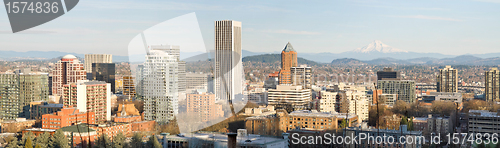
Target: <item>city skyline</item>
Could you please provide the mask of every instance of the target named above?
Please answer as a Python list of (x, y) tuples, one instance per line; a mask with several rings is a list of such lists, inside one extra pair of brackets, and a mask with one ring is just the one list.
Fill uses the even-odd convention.
[[(213, 20), (231, 19), (247, 22), (247, 27), (241, 31), (245, 34), (243, 49), (255, 52), (274, 51), (279, 51), (284, 42), (293, 42), (296, 48), (309, 50), (315, 53), (326, 52), (337, 53), (354, 50), (373, 40), (380, 40), (392, 46), (406, 51), (427, 53), (432, 52), (456, 55), (471, 53), (489, 53), (496, 52), (496, 47), (500, 46), (498, 34), (496, 27), (500, 23), (496, 18), (499, 10), (494, 8), (500, 4), (493, 1), (464, 1), (454, 3), (444, 2), (407, 2), (353, 1), (319, 2), (306, 5), (302, 3), (264, 2), (221, 2), (213, 4), (204, 3), (174, 2), (158, 2), (157, 6), (152, 6), (136, 1), (120, 2), (119, 6), (112, 2), (89, 1), (82, 2), (69, 14), (48, 23), (15, 35), (8, 33), (9, 25), (5, 18), (0, 18), (1, 44), (1, 50), (28, 51), (36, 48), (39, 51), (67, 51), (67, 46), (73, 47), (70, 51), (78, 53), (102, 53), (117, 55), (124, 55), (126, 46), (134, 34), (138, 33), (142, 30), (163, 21), (194, 12), (197, 16), (206, 49), (213, 50)], [(230, 14), (225, 12), (237, 9), (239, 13)], [(116, 6), (110, 7), (101, 7), (111, 2)], [(206, 51), (192, 48), (185, 51)], [(160, 17), (154, 14), (159, 13), (165, 14)], [(160, 9), (160, 5), (169, 5)]]

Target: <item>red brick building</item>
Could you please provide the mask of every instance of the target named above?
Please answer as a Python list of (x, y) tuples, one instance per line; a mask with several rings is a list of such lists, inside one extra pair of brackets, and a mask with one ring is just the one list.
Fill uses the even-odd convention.
[(56, 129), (81, 123), (95, 124), (96, 123), (95, 118), (95, 113), (93, 112), (79, 112), (79, 110), (75, 108), (64, 108), (59, 111), (53, 114), (48, 114), (42, 115), (42, 128), (47, 129)]

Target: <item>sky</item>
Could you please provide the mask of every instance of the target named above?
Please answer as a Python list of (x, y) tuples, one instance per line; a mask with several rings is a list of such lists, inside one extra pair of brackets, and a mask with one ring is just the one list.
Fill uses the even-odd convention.
[[(49, 22), (22, 32), (12, 34), (6, 11), (0, 11), (0, 50), (27, 51), (63, 51), (83, 54), (88, 53), (102, 53), (118, 55), (128, 55), (128, 45), (134, 37), (155, 25), (178, 17), (194, 13), (204, 43), (192, 43), (206, 47), (191, 46), (187, 48), (180, 48), (184, 52), (202, 52), (213, 49), (214, 43), (214, 20), (234, 20), (242, 22), (242, 44), (244, 50), (255, 52), (274, 52), (282, 50), (289, 41), (298, 52), (313, 53), (329, 52), (336, 53), (351, 51), (364, 46), (375, 40), (379, 40), (392, 47), (412, 52), (439, 53), (450, 55), (494, 53), (500, 51), (500, 0), (430, 0), (408, 1), (393, 0), (385, 1), (372, 0), (334, 1), (296, 1), (292, 0), (280, 1), (175, 1), (156, 0), (148, 1), (116, 0), (84, 0), (66, 14)], [(175, 44), (166, 40), (164, 44)]]

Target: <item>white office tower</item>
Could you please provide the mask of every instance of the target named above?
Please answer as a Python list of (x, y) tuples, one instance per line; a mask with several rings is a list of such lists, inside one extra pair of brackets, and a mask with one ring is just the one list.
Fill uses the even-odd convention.
[(229, 20), (224, 20), (220, 21), (215, 21), (215, 55), (214, 86), (214, 93), (216, 96), (216, 100), (228, 101), (229, 102), (240, 101), (243, 97), (242, 98), (243, 78), (243, 72), (241, 50), (242, 46), (241, 41), (241, 22)]
[(161, 123), (169, 122), (169, 121), (174, 119), (175, 116), (178, 112), (178, 61), (175, 55), (170, 55), (166, 52), (162, 50), (155, 50), (151, 49), (146, 57), (145, 63), (144, 64), (142, 77), (143, 81), (144, 103), (144, 116), (145, 120), (154, 120)]
[(186, 62), (184, 61), (180, 61), (180, 46), (176, 45), (167, 45), (162, 44), (160, 45), (151, 45), (150, 48), (152, 50), (156, 50), (163, 51), (170, 55), (175, 56), (176, 60), (177, 58), (178, 66), (178, 88), (179, 86), (178, 91), (180, 92), (184, 92), (186, 88), (186, 71), (185, 73), (186, 66)]

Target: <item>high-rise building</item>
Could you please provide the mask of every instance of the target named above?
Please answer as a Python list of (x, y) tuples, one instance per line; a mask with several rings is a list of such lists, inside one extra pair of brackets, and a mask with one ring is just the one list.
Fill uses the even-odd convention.
[(451, 68), (451, 66), (447, 66), (443, 69), (440, 69), (437, 78), (437, 92), (457, 92), (458, 90), (458, 73), (456, 69)]
[(361, 121), (368, 121), (369, 100), (366, 96), (364, 91), (356, 90), (347, 90), (343, 91), (345, 93), (345, 97), (341, 98), (340, 105), (340, 112), (343, 113), (347, 113), (356, 114)]
[(220, 21), (215, 21), (215, 49), (214, 92), (216, 99), (226, 100), (230, 102), (235, 99), (235, 95), (242, 94), (243, 82), (242, 52), (241, 31), (242, 23), (237, 21), (229, 20), (224, 20)]
[(87, 74), (87, 78), (90, 79), (93, 77), (91, 75), (92, 71), (92, 63), (112, 63), (112, 55), (110, 54), (85, 54), (84, 65), (85, 63), (85, 69)]
[(383, 93), (388, 94), (397, 94), (398, 99), (396, 100), (402, 100), (408, 103), (412, 103), (415, 102), (416, 98), (416, 86), (415, 81), (407, 80), (379, 80), (378, 79), (377, 84), (378, 89), (382, 90)]
[(174, 45), (151, 45), (151, 50), (157, 50), (166, 52), (168, 55), (172, 55), (173, 56), (177, 59), (178, 65), (178, 87), (178, 92), (182, 92), (186, 91), (186, 62), (180, 60), (180, 46)]
[(31, 105), (30, 104), (31, 102), (42, 101), (48, 101), (49, 96), (48, 81), (48, 74), (46, 73), (23, 73), (19, 75), (19, 101), (20, 105), (23, 110), (23, 114), (19, 117), (29, 118)]
[(303, 89), (302, 86), (281, 85), (277, 85), (277, 89), (269, 89), (268, 92), (268, 104), (274, 106), (279, 109), (296, 110), (302, 110), (307, 109), (311, 100), (311, 90), (309, 89)]
[(116, 93), (115, 88), (115, 64), (113, 63), (92, 63), (92, 78), (88, 78), (91, 80), (104, 81), (111, 84), (111, 91), (112, 93)]
[(399, 71), (395, 71), (391, 68), (385, 67), (387, 68), (383, 68), (383, 71), (378, 71), (377, 74), (377, 80), (401, 80), (400, 76), (400, 72)]
[(288, 42), (283, 50), (282, 49), (281, 56), (281, 69), (279, 73), (279, 84), (292, 84), (292, 78), (291, 71), (291, 67), (297, 67), (298, 63), (297, 62), (297, 52), (293, 49), (292, 45)]
[(48, 89), (48, 77), (47, 73), (2, 73), (0, 76), (0, 98), (2, 105), (0, 110), (0, 114), (2, 119), (14, 119), (20, 117), (29, 118), (30, 112), (31, 103), (38, 101), (48, 101), (49, 94)]
[(339, 92), (337, 92), (329, 90), (324, 90), (320, 91), (320, 93), (319, 103), (318, 107), (315, 109), (321, 112), (340, 112), (340, 99)]
[(142, 88), (142, 85), (139, 85), (139, 87), (136, 87), (134, 83), (134, 78), (131, 76), (123, 76), (123, 95), (127, 96), (132, 97), (136, 96), (136, 88)]
[(154, 120), (161, 123), (166, 123), (174, 119), (178, 112), (178, 61), (176, 56), (170, 55), (166, 52), (162, 50), (150, 50), (143, 65), (144, 65), (142, 77), (143, 84), (142, 87), (144, 103), (144, 120)]
[(190, 115), (197, 115), (201, 120), (199, 121), (206, 122), (213, 121), (219, 118), (224, 116), (224, 112), (222, 109), (222, 105), (218, 104), (215, 103), (215, 95), (210, 93), (202, 92), (195, 92), (193, 93), (187, 94), (187, 114)]
[(312, 82), (311, 78), (312, 72), (311, 67), (309, 67), (306, 65), (300, 65), (300, 67), (291, 67), (290, 72), (291, 70), (291, 80), (293, 85), (300, 85), (304, 88), (310, 89), (312, 84)]
[(208, 83), (207, 82), (208, 78), (207, 74), (199, 73), (190, 73), (186, 74), (186, 89), (189, 94), (191, 92), (198, 89), (202, 89), (206, 90), (208, 89), (207, 87)]
[(75, 56), (71, 55), (66, 55), (60, 60), (56, 63), (55, 62), (55, 67), (53, 71), (52, 72), (52, 95), (56, 95), (60, 96), (63, 92), (63, 85), (72, 83), (76, 83), (79, 80), (85, 80), (86, 78), (86, 72), (84, 69), (83, 65)]
[(64, 93), (62, 97), (64, 106), (66, 108), (76, 107), (80, 112), (94, 112), (96, 117), (95, 118), (97, 123), (103, 123), (111, 120), (111, 84), (107, 83), (103, 81), (94, 81), (82, 80), (76, 83), (65, 84), (63, 89)]
[(0, 115), (3, 121), (4, 120), (15, 120), (19, 115), (22, 110), (19, 106), (20, 102), (19, 95), (19, 75), (11, 73), (6, 73), (4, 74), (0, 74), (0, 94), (1, 106)]
[(490, 101), (500, 101), (500, 71), (496, 68), (491, 68), (490, 70), (485, 72), (485, 100)]

